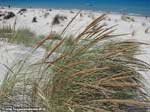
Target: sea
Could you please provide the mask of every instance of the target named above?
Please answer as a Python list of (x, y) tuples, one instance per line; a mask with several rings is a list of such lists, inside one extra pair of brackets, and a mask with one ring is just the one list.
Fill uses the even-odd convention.
[(0, 6), (9, 6), (9, 5), (13, 7), (17, 7), (28, 8), (30, 7), (35, 8), (47, 8), (72, 9), (90, 10), (95, 11), (99, 11), (115, 13), (120, 13), (136, 15), (149, 16), (150, 16), (150, 0), (0, 0)]

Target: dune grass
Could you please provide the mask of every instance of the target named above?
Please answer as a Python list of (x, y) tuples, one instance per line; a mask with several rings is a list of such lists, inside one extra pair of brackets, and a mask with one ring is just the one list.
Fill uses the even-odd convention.
[(17, 44), (23, 45), (27, 47), (32, 47), (39, 41), (40, 41), (41, 38), (43, 38), (43, 36), (37, 36), (32, 32), (28, 29), (24, 28), (20, 29), (14, 31), (12, 27), (10, 26), (3, 26), (5, 27), (1, 27), (0, 30), (0, 38), (5, 39), (8, 41), (6, 42)]
[[(102, 24), (102, 22), (106, 17), (106, 15), (102, 15), (96, 19), (86, 27), (84, 31), (76, 37), (64, 37), (63, 34), (67, 28), (63, 32), (60, 36), (51, 35), (51, 34), (39, 42), (35, 47), (36, 49), (42, 46), (47, 43), (51, 42), (50, 47), (47, 49), (45, 57), (34, 64), (30, 65), (26, 65), (25, 63), (27, 59), (20, 63), (19, 62), (19, 67), (14, 67), (15, 69), (11, 69), (5, 79), (2, 85), (0, 90), (0, 94), (1, 104), (8, 102), (12, 104), (18, 103), (27, 106), (40, 106), (46, 108), (46, 112), (113, 112), (127, 112), (125, 107), (132, 106), (141, 107), (150, 106), (150, 102), (146, 95), (142, 92), (140, 88), (143, 88), (143, 84), (140, 81), (142, 75), (136, 71), (139, 70), (148, 70), (149, 66), (147, 63), (137, 59), (133, 56), (140, 53), (139, 46), (144, 43), (137, 42), (125, 41), (111, 41), (110, 39), (120, 36), (112, 34), (114, 31), (114, 26), (109, 27)], [(18, 100), (21, 98), (22, 100)]]
[[(34, 47), (40, 40), (44, 39), (45, 36), (43, 35), (35, 35), (35, 33), (31, 31), (30, 30), (25, 28), (23, 29), (19, 29), (15, 31), (13, 30), (11, 26), (4, 26), (0, 28), (0, 38), (3, 40), (8, 41), (6, 42), (11, 43), (19, 45), (24, 45), (26, 47)], [(55, 41), (52, 41), (51, 40), (47, 42), (46, 42), (41, 46), (39, 47), (43, 47), (45, 50), (49, 50), (50, 49), (52, 44), (56, 41), (59, 40), (61, 40), (61, 36), (58, 34), (50, 34), (53, 38), (51, 39)]]
[(10, 27), (12, 26), (4, 26), (0, 28), (0, 38), (10, 38), (13, 32), (12, 28)]

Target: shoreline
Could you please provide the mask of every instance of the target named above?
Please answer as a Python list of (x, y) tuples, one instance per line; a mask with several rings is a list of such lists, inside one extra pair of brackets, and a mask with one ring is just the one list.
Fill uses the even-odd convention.
[[(37, 7), (21, 7), (14, 6), (10, 7), (11, 8), (22, 9), (26, 8), (24, 9), (39, 9), (37, 10), (41, 9), (46, 10), (50, 9), (57, 10), (64, 10), (77, 11), (81, 11), (79, 10), (84, 11), (96, 13), (102, 13), (111, 14), (126, 15), (130, 16), (143, 17), (148, 17), (149, 19), (150, 15), (145, 15), (134, 13), (130, 12), (132, 13), (121, 12), (123, 13), (120, 12), (110, 11), (94, 10), (90, 9), (92, 10), (89, 9), (79, 9), (71, 8), (73, 9), (67, 8), (53, 8), (49, 7), (51, 8)], [(9, 9), (9, 7), (7, 6), (1, 6), (0, 4), (0, 8), (8, 8)]]

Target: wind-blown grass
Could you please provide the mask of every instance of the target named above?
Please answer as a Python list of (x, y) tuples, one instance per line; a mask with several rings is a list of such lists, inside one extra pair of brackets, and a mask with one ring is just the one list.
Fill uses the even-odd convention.
[[(6, 101), (16, 102), (16, 96), (21, 95), (24, 99), (25, 105), (32, 106), (38, 106), (45, 107), (48, 112), (85, 112), (89, 111), (96, 112), (116, 112), (121, 111), (126, 112), (126, 110), (121, 107), (136, 106), (142, 107), (146, 106), (150, 106), (150, 103), (145, 94), (144, 95), (140, 88), (144, 87), (140, 80), (141, 74), (136, 71), (139, 70), (145, 70), (149, 69), (149, 64), (135, 58), (133, 56), (140, 53), (138, 47), (144, 43), (127, 41), (121, 41), (115, 42), (109, 40), (112, 38), (120, 36), (121, 35), (113, 35), (114, 30), (114, 26), (109, 27), (102, 24), (101, 21), (105, 19), (106, 15), (102, 15), (96, 19), (90, 24), (86, 27), (84, 31), (76, 37), (73, 38), (69, 37), (67, 38), (62, 35), (60, 35), (61, 38), (54, 39), (54, 35), (50, 35), (38, 43), (35, 48), (41, 47), (48, 41), (52, 42), (46, 53), (45, 58), (32, 65), (24, 66), (23, 62), (16, 72), (10, 72), (11, 80), (8, 78), (5, 79), (3, 84), (0, 90), (0, 98), (4, 99), (2, 103)], [(9, 94), (2, 94), (7, 92)]]

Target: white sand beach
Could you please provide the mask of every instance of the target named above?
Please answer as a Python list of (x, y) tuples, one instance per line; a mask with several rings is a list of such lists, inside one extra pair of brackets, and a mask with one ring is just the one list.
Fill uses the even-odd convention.
[[(51, 32), (56, 33), (61, 33), (68, 23), (76, 14), (79, 10), (75, 10), (49, 9), (29, 9), (23, 10), (20, 12), (18, 12), (22, 9), (18, 8), (14, 8), (0, 7), (0, 15), (7, 15), (8, 12), (12, 12), (16, 15), (13, 17), (8, 19), (4, 19), (3, 16), (0, 16), (0, 26), (6, 26), (8, 25), (13, 26), (16, 20), (16, 29), (21, 28), (28, 28), (30, 29), (38, 35), (47, 35)], [(150, 17), (135, 16), (118, 14), (109, 13), (103, 23), (109, 26), (117, 25), (116, 28), (115, 34), (124, 34), (129, 33), (129, 35), (122, 37), (118, 38), (121, 39), (128, 39), (145, 43), (150, 44)], [(90, 22), (98, 17), (103, 14), (102, 12), (82, 11), (81, 12), (69, 27), (67, 30), (67, 34), (65, 35), (78, 35), (80, 31), (82, 31)], [(6, 45), (0, 44), (0, 55), (0, 63), (5, 64), (9, 66), (8, 62), (12, 64), (11, 60), (15, 58), (17, 60), (16, 53), (22, 54), (21, 50), (22, 49), (17, 47), (17, 45), (13, 45), (7, 44), (8, 49), (15, 49), (14, 52), (9, 52), (9, 55), (3, 50)], [(142, 46), (141, 48), (143, 53), (145, 54), (141, 55), (140, 55), (136, 57), (150, 64), (150, 45), (146, 45), (148, 46)], [(145, 89), (149, 92), (148, 94), (150, 95), (150, 72), (148, 71), (149, 72), (144, 72), (142, 73), (145, 79), (144, 81), (143, 81), (147, 89)], [(64, 18), (60, 20), (58, 24), (52, 25), (53, 18), (57, 15), (58, 15)], [(0, 65), (0, 70), (1, 72), (0, 77), (2, 77), (5, 72), (3, 71), (5, 71), (4, 67)], [(35, 18), (34, 22), (33, 18)], [(6, 59), (3, 58), (8, 58)]]
[[(75, 10), (47, 9), (26, 9), (26, 11), (18, 12), (22, 9), (18, 8), (10, 8), (4, 7), (6, 8), (0, 8), (0, 14), (7, 14), (7, 12), (13, 12), (15, 15), (15, 17), (8, 19), (3, 19), (3, 16), (0, 17), (0, 24), (1, 26), (6, 25), (10, 25), (12, 26), (16, 20), (16, 27), (19, 28), (28, 28), (40, 35), (47, 35), (52, 31), (58, 33), (59, 33), (65, 28), (68, 23), (76, 14), (79, 10)], [(111, 26), (115, 25), (119, 25), (115, 28), (117, 29), (116, 32), (119, 33), (131, 33), (131, 39), (147, 40), (148, 36), (150, 35), (150, 31), (149, 30), (146, 34), (145, 31), (146, 29), (150, 30), (150, 17), (134, 16), (125, 15), (119, 14), (113, 14), (109, 13), (111, 14), (107, 14), (107, 18), (104, 22), (104, 24)], [(101, 12), (85, 11), (81, 11), (81, 12), (74, 21), (69, 28), (70, 29), (66, 32), (72, 34), (78, 34), (75, 31), (83, 30), (90, 22), (98, 17), (102, 14), (104, 14)], [(60, 23), (56, 25), (52, 25), (52, 22), (54, 18), (57, 14), (58, 15), (65, 17), (64, 19), (60, 20)], [(32, 21), (35, 16), (37, 22), (32, 22)]]

